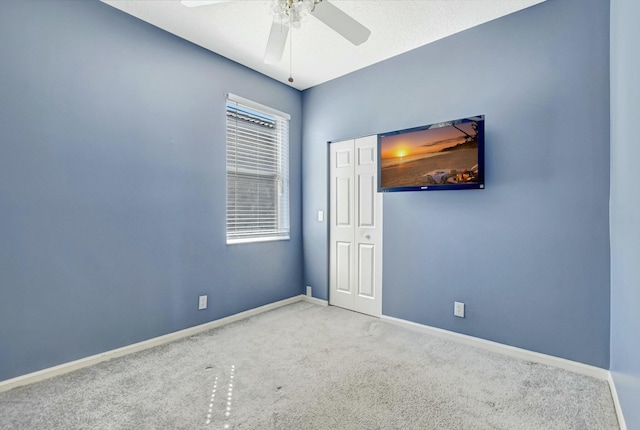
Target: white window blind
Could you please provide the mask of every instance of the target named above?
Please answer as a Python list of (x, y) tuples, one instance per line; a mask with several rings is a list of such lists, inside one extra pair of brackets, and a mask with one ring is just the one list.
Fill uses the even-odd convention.
[(229, 94), (226, 107), (226, 128), (227, 204), (227, 244), (260, 241), (289, 239), (289, 115), (237, 96)]

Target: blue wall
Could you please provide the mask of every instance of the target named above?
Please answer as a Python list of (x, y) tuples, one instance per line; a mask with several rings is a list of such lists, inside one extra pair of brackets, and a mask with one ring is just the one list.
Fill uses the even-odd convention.
[[(301, 93), (182, 40), (97, 1), (11, 2), (0, 5), (0, 96), (0, 380), (116, 348), (302, 293), (301, 197)], [(230, 91), (291, 114), (291, 241), (225, 246), (225, 97)], [(209, 309), (197, 312), (197, 295), (209, 293)]]
[[(314, 221), (317, 209), (327, 210), (327, 142), (479, 114), (486, 114), (486, 190), (384, 194), (383, 314), (607, 368), (609, 364), (610, 278), (609, 241), (609, 2), (605, 0), (550, 0), (539, 5), (452, 36), (303, 92), (303, 196), (305, 284), (312, 286), (317, 297), (328, 299), (328, 224)], [(467, 303), (467, 318), (453, 317), (453, 300)]]
[(637, 19), (640, 15), (640, 4), (635, 0), (611, 0), (611, 7), (611, 298), (611, 370), (624, 413), (628, 429), (640, 429), (640, 322), (640, 194), (637, 188), (638, 161), (640, 157), (640, 145), (637, 132), (640, 115), (640, 51), (638, 43), (640, 35)]

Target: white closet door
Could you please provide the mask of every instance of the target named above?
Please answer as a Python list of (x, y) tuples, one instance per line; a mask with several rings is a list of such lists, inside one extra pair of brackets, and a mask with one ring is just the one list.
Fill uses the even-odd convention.
[(382, 309), (381, 293), (382, 271), (382, 194), (377, 192), (377, 135), (362, 138), (333, 143), (330, 147), (330, 304), (375, 316), (380, 316)]

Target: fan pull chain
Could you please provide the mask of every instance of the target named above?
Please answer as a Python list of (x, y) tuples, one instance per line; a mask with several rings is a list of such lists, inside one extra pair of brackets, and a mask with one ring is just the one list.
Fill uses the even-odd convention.
[(294, 80), (292, 76), (292, 50), (293, 36), (293, 32), (292, 19), (291, 14), (289, 14), (289, 18), (290, 22), (289, 31), (290, 52), (290, 75), (288, 79), (288, 82), (292, 83), (295, 81)]

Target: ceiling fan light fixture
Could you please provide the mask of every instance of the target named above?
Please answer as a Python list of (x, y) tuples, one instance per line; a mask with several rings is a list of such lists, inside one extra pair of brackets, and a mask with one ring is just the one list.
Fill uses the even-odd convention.
[(274, 0), (272, 4), (272, 13), (275, 19), (285, 22), (290, 22), (291, 26), (299, 29), (301, 21), (305, 20), (305, 18), (315, 10), (316, 5), (322, 2), (322, 0)]

